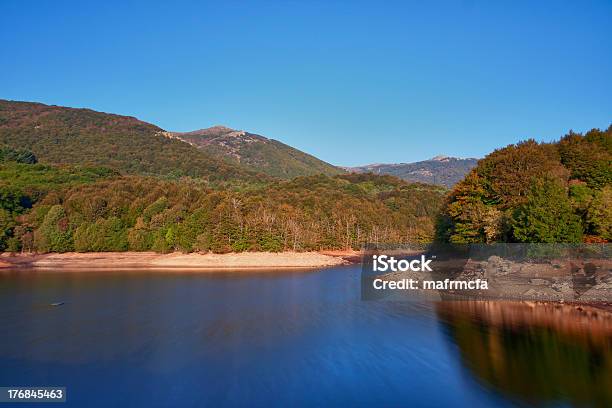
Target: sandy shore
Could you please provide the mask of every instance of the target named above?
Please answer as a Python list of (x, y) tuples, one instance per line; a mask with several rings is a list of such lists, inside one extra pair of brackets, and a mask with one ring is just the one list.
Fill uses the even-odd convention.
[(220, 254), (185, 254), (181, 253), (161, 254), (150, 252), (116, 252), (84, 253), (16, 254), (0, 253), (0, 268), (6, 269), (19, 268), (72, 269), (129, 269), (133, 268), (152, 269), (178, 268), (189, 269), (215, 269), (308, 268), (329, 267), (354, 262), (359, 253), (340, 251), (329, 252), (283, 252), (279, 253), (255, 252)]

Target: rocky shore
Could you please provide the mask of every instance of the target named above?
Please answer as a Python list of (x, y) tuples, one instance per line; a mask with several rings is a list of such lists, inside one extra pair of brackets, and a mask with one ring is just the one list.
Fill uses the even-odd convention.
[(612, 259), (557, 259), (542, 261), (519, 261), (502, 258), (498, 256), (492, 256), (484, 260), (463, 259), (438, 261), (433, 272), (424, 274), (416, 272), (397, 272), (383, 275), (384, 279), (399, 281), (407, 279), (417, 280), (421, 282), (428, 280), (443, 282), (447, 280), (455, 282), (487, 282), (487, 290), (441, 290), (404, 292), (401, 296), (434, 296), (439, 299), (449, 300), (462, 298), (480, 300), (508, 300), (579, 303), (584, 304), (596, 303), (606, 305), (612, 304)]

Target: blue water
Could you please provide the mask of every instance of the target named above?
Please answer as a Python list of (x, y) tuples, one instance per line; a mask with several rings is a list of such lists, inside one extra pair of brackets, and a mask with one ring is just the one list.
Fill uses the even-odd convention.
[[(507, 392), (475, 374), (454, 338), (453, 323), (440, 317), (435, 305), (404, 302), (364, 301), (360, 299), (360, 268), (352, 266), (310, 272), (238, 273), (116, 272), (92, 273), (48, 272), (19, 272), (0, 274), (0, 386), (66, 386), (68, 402), (62, 406), (81, 407), (317, 406), (501, 406), (536, 403), (567, 403), (567, 398), (523, 400), (520, 392)], [(49, 306), (54, 302), (66, 302), (61, 306)]]

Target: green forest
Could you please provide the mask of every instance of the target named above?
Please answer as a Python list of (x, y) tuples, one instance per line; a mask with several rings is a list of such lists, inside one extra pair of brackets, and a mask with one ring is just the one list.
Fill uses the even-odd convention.
[(539, 143), (529, 140), (497, 150), (485, 157), (449, 194), (436, 223), (436, 235), (438, 240), (455, 243), (528, 242), (552, 243), (609, 242), (612, 238), (612, 126), (604, 131), (594, 129), (583, 135), (571, 132), (554, 143)]
[(358, 248), (365, 242), (379, 242), (432, 241), (434, 228), (433, 220), (443, 198), (443, 190), (432, 186), (406, 183), (395, 178), (369, 175), (311, 176), (237, 188), (212, 188), (198, 179), (188, 178), (173, 180), (141, 176), (124, 176), (105, 168), (82, 168), (5, 162), (0, 167), (3, 182), (0, 188), (2, 234), (0, 244), (3, 250), (14, 251), (63, 252), (72, 251), (184, 251), (217, 252), (308, 250)]
[(267, 177), (234, 164), (230, 164), (218, 157), (178, 140), (165, 137), (163, 129), (132, 117), (104, 113), (86, 109), (69, 108), (33, 103), (0, 100), (0, 144), (19, 150), (23, 149), (32, 152), (40, 162), (47, 164), (69, 164), (81, 166), (105, 166), (127, 174), (152, 175), (178, 178), (184, 176), (203, 178), (210, 182), (233, 180), (257, 181)]
[(530, 140), (497, 150), (480, 160), (477, 166), (450, 191), (441, 187), (403, 181), (395, 177), (370, 174), (308, 175), (288, 180), (260, 174), (181, 141), (165, 137), (162, 129), (134, 118), (92, 111), (21, 102), (0, 101), (0, 250), (13, 252), (122, 251), (192, 252), (293, 251), (360, 248), (364, 243), (427, 243), (435, 240), (456, 243), (502, 242), (609, 242), (612, 237), (612, 126), (604, 131), (595, 129), (583, 135), (571, 132), (556, 143), (540, 143)]

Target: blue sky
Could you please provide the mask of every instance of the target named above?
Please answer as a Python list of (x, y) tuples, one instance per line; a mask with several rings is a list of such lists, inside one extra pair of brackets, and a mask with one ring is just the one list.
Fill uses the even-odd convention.
[(135, 116), (168, 130), (185, 131), (221, 124), (273, 137), (337, 165), (417, 161), (441, 154), (479, 158), (495, 148), (527, 138), (553, 141), (571, 129), (582, 131), (612, 124), (612, 1), (433, 1), (429, 2), (353, 1), (293, 1), (135, 2), (113, 1), (85, 2), (0, 0), (0, 98), (79, 107)]

